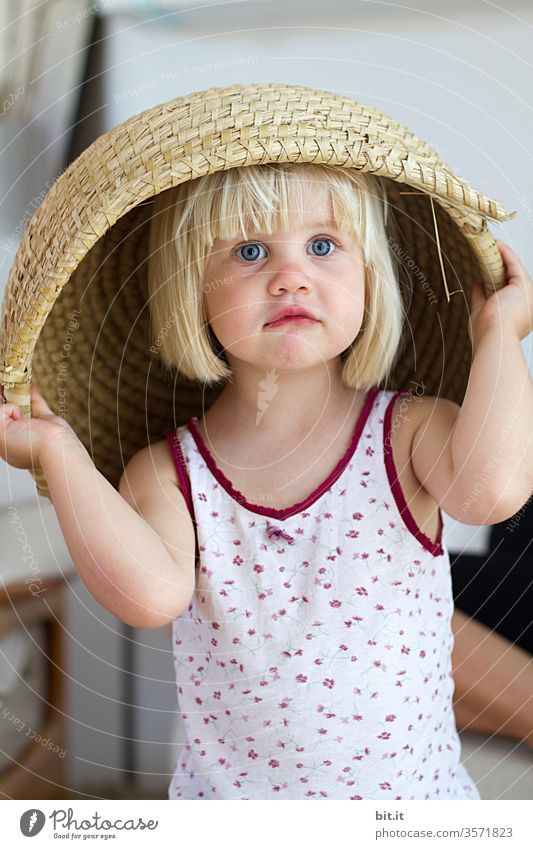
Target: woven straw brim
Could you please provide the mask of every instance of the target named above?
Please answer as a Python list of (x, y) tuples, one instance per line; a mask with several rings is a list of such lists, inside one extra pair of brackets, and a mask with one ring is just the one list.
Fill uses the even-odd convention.
[[(426, 394), (437, 394), (462, 403), (471, 363), (468, 317), (472, 280), (481, 280), (488, 295), (505, 284), (502, 259), (486, 220), (503, 221), (512, 217), (495, 201), (480, 194), (452, 172), (435, 151), (400, 124), (379, 111), (336, 94), (280, 84), (258, 84), (201, 91), (149, 109), (95, 140), (58, 178), (27, 225), (9, 277), (2, 312), (2, 354), (0, 378), (7, 400), (20, 404), (23, 414), (30, 415), (29, 385), (33, 379), (54, 411), (67, 419), (89, 451), (98, 469), (116, 486), (127, 460), (148, 442), (161, 440), (166, 432), (207, 409), (223, 387), (209, 388), (178, 375), (169, 381), (150, 348), (147, 273), (148, 234), (153, 197), (178, 184), (225, 168), (278, 162), (321, 163), (355, 169), (385, 179), (391, 214), (389, 234), (407, 316), (401, 358), (386, 388), (411, 388), (414, 380), (424, 384)], [(49, 495), (45, 479), (39, 469), (34, 474), (40, 494)]]

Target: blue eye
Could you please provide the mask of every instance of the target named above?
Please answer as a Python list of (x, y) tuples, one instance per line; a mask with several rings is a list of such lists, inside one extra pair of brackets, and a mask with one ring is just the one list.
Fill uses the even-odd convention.
[(321, 237), (316, 239), (311, 243), (311, 247), (317, 247), (317, 252), (314, 252), (316, 256), (326, 256), (332, 252), (328, 249), (328, 245), (333, 247), (333, 250), (336, 250), (336, 246), (334, 242), (330, 239)]
[(258, 243), (249, 243), (238, 248), (237, 253), (241, 258), (248, 260), (253, 261), (264, 258), (264, 256), (258, 256), (258, 250), (264, 250), (263, 246)]

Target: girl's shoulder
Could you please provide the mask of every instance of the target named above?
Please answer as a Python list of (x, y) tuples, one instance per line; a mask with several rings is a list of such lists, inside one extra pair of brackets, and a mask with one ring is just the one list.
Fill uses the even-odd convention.
[(134, 474), (139, 480), (151, 478), (164, 484), (169, 481), (181, 490), (180, 481), (168, 439), (156, 441), (151, 443), (138, 451), (128, 462), (124, 471), (129, 473), (130, 477)]
[[(407, 393), (396, 399), (393, 416), (397, 415), (408, 423), (404, 431), (405, 447), (412, 471), (419, 484), (450, 517), (462, 522), (466, 522), (463, 506), (464, 500), (457, 482), (452, 451), (452, 437), (461, 409), (460, 405), (446, 398), (422, 394)], [(477, 524), (487, 523), (477, 521), (480, 517), (476, 515), (475, 520)]]

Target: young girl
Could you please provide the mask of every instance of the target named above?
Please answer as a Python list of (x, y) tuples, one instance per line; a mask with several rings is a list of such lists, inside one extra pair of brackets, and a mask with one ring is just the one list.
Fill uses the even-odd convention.
[[(527, 500), (533, 484), (533, 453), (528, 442), (533, 411), (533, 389), (519, 341), (532, 330), (532, 284), (511, 249), (501, 245), (509, 284), (487, 300), (475, 284), (470, 323), (474, 355), (464, 406), (426, 395), (420, 383), (402, 393), (378, 388), (396, 361), (402, 326), (402, 303), (385, 229), (387, 209), (385, 188), (376, 178), (340, 168), (309, 165), (267, 165), (217, 172), (164, 193), (154, 203), (149, 277), (154, 337), (164, 363), (207, 383), (226, 382), (211, 408), (132, 457), (116, 491), (96, 469), (76, 436), (32, 387), (33, 419), (23, 421), (16, 405), (3, 407), (3, 456), (16, 467), (41, 466), (73, 559), (84, 582), (105, 607), (131, 625), (156, 627), (172, 621), (174, 658), (180, 708), (188, 736), (168, 790), (171, 799), (479, 799), (479, 793), (460, 761), (460, 745), (452, 708), (452, 600), (449, 557), (442, 540), (441, 508), (461, 521), (486, 525), (511, 516)], [(499, 440), (499, 461), (487, 476), (486, 459)], [(466, 512), (461, 509), (479, 479), (484, 481)]]

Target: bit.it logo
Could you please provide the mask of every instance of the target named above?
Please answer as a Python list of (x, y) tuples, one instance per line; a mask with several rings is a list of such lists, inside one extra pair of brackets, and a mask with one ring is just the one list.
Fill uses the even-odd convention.
[(20, 828), (23, 835), (30, 837), (34, 836), (42, 830), (46, 820), (45, 814), (40, 809), (29, 809), (23, 813), (20, 819)]

